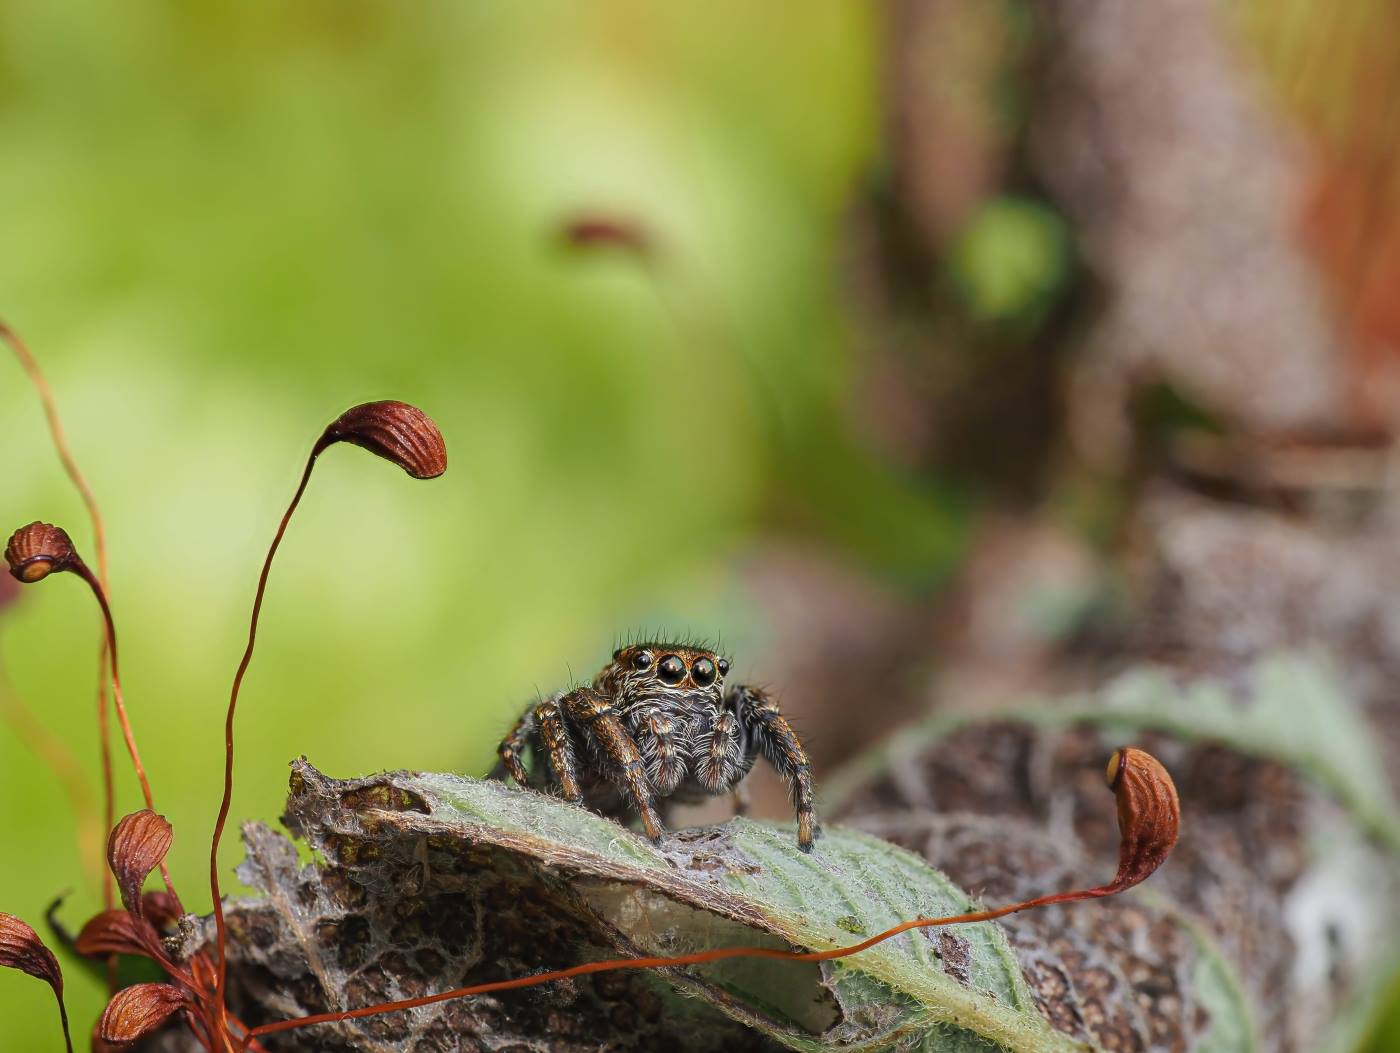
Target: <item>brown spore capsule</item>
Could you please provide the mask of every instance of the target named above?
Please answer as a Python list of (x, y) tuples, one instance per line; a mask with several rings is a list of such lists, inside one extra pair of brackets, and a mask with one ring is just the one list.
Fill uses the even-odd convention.
[(1119, 774), (1122, 760), (1122, 750), (1115, 750), (1108, 762), (1105, 775), (1105, 783), (1111, 791), (1113, 789)]
[(108, 862), (117, 881), (123, 904), (136, 916), (142, 916), (144, 909), (141, 888), (149, 874), (159, 866), (170, 849), (173, 839), (173, 830), (165, 818), (147, 808), (125, 816), (114, 828), (108, 840)]
[(107, 1042), (126, 1043), (134, 1042), (159, 1028), (190, 1001), (184, 990), (174, 985), (163, 983), (138, 983), (117, 992), (109, 1002), (100, 1019), (98, 1031), (100, 1038)]
[(361, 404), (349, 409), (327, 427), (316, 447), (318, 452), (338, 442), (344, 442), (361, 447), (400, 466), (413, 478), (430, 479), (442, 475), (447, 468), (447, 454), (444, 440), (436, 424), (420, 408), (404, 402), (387, 400)]
[(655, 250), (653, 240), (640, 224), (623, 217), (599, 214), (587, 214), (573, 217), (564, 224), (562, 232), (565, 243), (572, 248), (578, 249), (613, 248), (642, 257), (651, 256)]
[(73, 567), (78, 558), (70, 537), (63, 529), (54, 525), (36, 521), (15, 531), (11, 536), (4, 551), (4, 557), (12, 576), (24, 584), (36, 583), (52, 573), (67, 570)]
[(114, 908), (97, 914), (85, 924), (74, 941), (74, 950), (86, 957), (105, 957), (112, 954), (124, 954), (151, 957), (154, 950), (161, 949), (160, 935), (149, 920), (135, 916), (125, 909)]
[(64, 1004), (64, 981), (57, 959), (31, 926), (16, 916), (0, 912), (0, 967), (18, 970), (47, 983), (53, 992), (58, 1007), (67, 1052), (73, 1053), (67, 1014)]
[(1140, 883), (1153, 873), (1165, 860), (1176, 842), (1180, 831), (1180, 802), (1174, 783), (1164, 766), (1152, 755), (1132, 747), (1124, 747), (1116, 751), (1109, 765), (1109, 785), (1115, 794), (1120, 832), (1120, 861), (1117, 874), (1109, 887), (1119, 892)]

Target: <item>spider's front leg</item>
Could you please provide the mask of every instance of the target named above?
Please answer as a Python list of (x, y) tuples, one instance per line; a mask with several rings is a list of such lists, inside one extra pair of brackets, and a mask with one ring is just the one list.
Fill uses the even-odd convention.
[(814, 792), (808, 759), (797, 735), (781, 713), (775, 699), (761, 689), (740, 685), (731, 691), (728, 701), (748, 736), (749, 749), (760, 751), (780, 776), (788, 782), (797, 818), (799, 849), (810, 852), (820, 830), (814, 808)]
[(564, 798), (572, 803), (581, 803), (583, 799), (577, 775), (577, 763), (574, 749), (558, 698), (552, 698), (537, 706), (535, 712), (549, 763)]
[(576, 755), (557, 698), (549, 698), (528, 708), (498, 747), (499, 760), (490, 777), (504, 777), (507, 773), (520, 786), (525, 787), (531, 784), (530, 774), (522, 759), (524, 750), (535, 743), (536, 767), (544, 760), (563, 797), (576, 804), (583, 800), (578, 780)]
[(561, 697), (557, 703), (574, 724), (585, 729), (613, 769), (612, 775), (629, 795), (640, 817), (647, 836), (653, 841), (659, 841), (664, 830), (654, 805), (652, 788), (638, 747), (608, 697), (591, 688), (581, 687)]
[(528, 746), (535, 729), (535, 721), (537, 706), (530, 706), (522, 715), (498, 746), (498, 762), (489, 774), (489, 778), (503, 778), (507, 773), (519, 786), (529, 786), (529, 775), (520, 756)]

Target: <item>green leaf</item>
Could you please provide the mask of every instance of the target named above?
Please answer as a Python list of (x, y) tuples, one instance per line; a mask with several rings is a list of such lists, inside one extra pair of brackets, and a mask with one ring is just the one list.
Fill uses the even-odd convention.
[[(876, 838), (843, 829), (828, 832), (811, 855), (798, 850), (794, 831), (735, 818), (717, 838), (661, 851), (607, 819), (555, 799), (492, 782), (429, 773), (399, 784), (431, 802), (431, 819), (473, 843), (487, 842), (519, 851), (592, 880), (581, 885), (584, 898), (643, 954), (677, 954), (727, 944), (797, 945), (816, 950), (847, 945), (908, 918), (959, 913), (974, 908), (972, 899), (921, 859)], [(967, 1038), (981, 1036), (1014, 1050), (1067, 1051), (1085, 1048), (1053, 1031), (1037, 1010), (1001, 928), (985, 924), (956, 927), (971, 949), (970, 981), (966, 986), (944, 969), (933, 941), (918, 932), (895, 938), (834, 967), (839, 1001), (847, 1001), (846, 1018), (870, 1009), (882, 1024), (843, 1048), (878, 1049), (911, 1034), (940, 1035), (939, 1049), (973, 1049)], [(805, 1028), (786, 1028), (776, 1035), (794, 1048), (833, 1048), (814, 1039), (836, 1016), (809, 1008), (820, 1000), (821, 971), (816, 965), (748, 960), (704, 966), (697, 971), (762, 1013), (782, 1016)]]
[[(799, 851), (793, 829), (738, 819), (717, 827), (678, 831), (658, 847), (588, 810), (531, 791), (452, 775), (400, 773), (341, 783), (327, 778), (302, 761), (295, 766), (287, 823), (323, 856), (319, 879), (338, 891), (347, 872), (357, 886), (384, 894), (390, 912), (406, 887), (421, 899), (433, 882), (458, 890), (506, 880), (521, 885), (512, 897), (531, 903), (551, 889), (551, 917), (593, 927), (592, 950), (575, 940), (570, 952), (584, 960), (617, 956), (682, 954), (718, 946), (745, 945), (823, 949), (843, 947), (910, 918), (944, 916), (977, 908), (974, 899), (921, 858), (866, 833), (829, 829), (811, 854)], [(1063, 1053), (1093, 1048), (1055, 1029), (1041, 1011), (1004, 929), (992, 922), (903, 934), (851, 957), (821, 964), (740, 959), (658, 974), (681, 992), (795, 1050), (919, 1050), (942, 1053), (1004, 1050)], [(1229, 1028), (1228, 988), (1212, 970), (1223, 966), (1205, 949), (1184, 961), (1197, 981), (1224, 994), (1199, 1000), (1224, 1022), (1213, 1051), (1249, 1049)], [(306, 889), (269, 889), (270, 852), (256, 838), (249, 838), (250, 862), (260, 866), (269, 902), (315, 902), (322, 894)], [(302, 947), (319, 928), (284, 912)], [(318, 976), (335, 978), (334, 945), (318, 955)], [(1197, 941), (1187, 922), (1142, 901), (1137, 909), (1156, 910)], [(253, 904), (235, 928), (252, 927)]]

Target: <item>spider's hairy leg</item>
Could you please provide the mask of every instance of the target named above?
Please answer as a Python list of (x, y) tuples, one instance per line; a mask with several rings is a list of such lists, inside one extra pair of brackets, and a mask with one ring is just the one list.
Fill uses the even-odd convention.
[(674, 791), (684, 774), (684, 769), (675, 740), (675, 722), (667, 716), (653, 715), (642, 725), (647, 734), (637, 737), (638, 744), (644, 755), (654, 794), (664, 798)]
[(559, 705), (575, 724), (587, 730), (614, 771), (610, 773), (629, 795), (641, 819), (647, 836), (655, 842), (661, 839), (663, 828), (654, 806), (652, 790), (639, 749), (607, 697), (591, 688), (577, 688), (559, 699)]
[(738, 734), (739, 718), (732, 708), (725, 707), (716, 719), (710, 734), (708, 749), (699, 769), (700, 781), (710, 793), (720, 793), (737, 782), (745, 773), (742, 767), (742, 750)]
[(522, 715), (498, 747), (499, 762), (491, 772), (491, 777), (495, 778), (508, 773), (513, 780), (521, 786), (528, 786), (529, 777), (521, 758), (521, 753), (527, 746), (534, 729), (537, 706), (530, 706)]
[(537, 706), (535, 711), (550, 766), (564, 798), (573, 803), (581, 803), (583, 796), (578, 782), (576, 756), (558, 700), (550, 699)]
[(790, 787), (798, 824), (798, 841), (800, 850), (809, 851), (821, 830), (814, 811), (814, 792), (808, 759), (798, 737), (780, 711), (776, 700), (759, 688), (739, 686), (734, 689), (734, 709), (749, 735), (751, 747), (759, 750)]

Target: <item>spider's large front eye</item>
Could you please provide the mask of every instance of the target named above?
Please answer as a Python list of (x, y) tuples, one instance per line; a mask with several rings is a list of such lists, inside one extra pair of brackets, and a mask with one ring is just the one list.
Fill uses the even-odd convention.
[(631, 663), (633, 668), (639, 671), (643, 671), (651, 667), (653, 659), (650, 653), (643, 651), (633, 656)]
[(673, 685), (681, 682), (686, 674), (686, 668), (684, 663), (678, 656), (669, 655), (661, 660), (657, 668), (658, 676), (664, 683)]
[(703, 687), (708, 686), (714, 682), (716, 677), (716, 669), (714, 664), (710, 659), (702, 657), (696, 660), (691, 667), (691, 676), (697, 685)]

